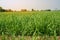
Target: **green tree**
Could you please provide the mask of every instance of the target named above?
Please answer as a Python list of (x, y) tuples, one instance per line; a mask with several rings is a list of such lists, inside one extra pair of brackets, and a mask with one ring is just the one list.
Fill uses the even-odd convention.
[(6, 10), (1, 7), (0, 8), (0, 12), (5, 12)]
[(0, 7), (0, 11), (2, 11), (2, 7)]

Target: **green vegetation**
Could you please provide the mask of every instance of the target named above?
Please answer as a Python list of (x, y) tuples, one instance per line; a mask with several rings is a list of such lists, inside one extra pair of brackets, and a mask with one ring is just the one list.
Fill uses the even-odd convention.
[[(23, 36), (22, 39), (24, 36), (54, 36), (55, 40), (56, 40), (56, 36), (60, 36), (60, 11), (37, 11), (35, 12), (33, 11), (33, 12), (0, 12), (0, 35), (3, 36), (3, 39), (4, 39), (4, 36), (3, 35), (8, 35), (8, 36), (12, 36), (13, 37), (13, 40), (15, 36), (19, 36), (20, 35), (20, 36)], [(35, 40), (33, 39), (34, 37), (32, 39)], [(22, 40), (23, 40), (23, 39)]]

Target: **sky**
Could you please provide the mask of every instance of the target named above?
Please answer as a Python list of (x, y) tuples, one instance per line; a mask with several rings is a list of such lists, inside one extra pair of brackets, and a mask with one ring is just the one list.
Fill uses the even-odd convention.
[(5, 9), (11, 9), (15, 10), (26, 9), (31, 10), (32, 8), (35, 9), (39, 10), (44, 9), (60, 9), (60, 0), (0, 0), (0, 6), (4, 8)]

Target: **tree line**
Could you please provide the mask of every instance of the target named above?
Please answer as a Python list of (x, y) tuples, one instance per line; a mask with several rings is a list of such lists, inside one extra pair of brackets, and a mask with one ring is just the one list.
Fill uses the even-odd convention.
[[(10, 9), (6, 10), (8, 9), (2, 9), (4, 8), (0, 7), (0, 12), (14, 12), (14, 11)], [(41, 10), (30, 9), (32, 10), (30, 11), (51, 11), (51, 9)], [(26, 9), (21, 9), (22, 13), (23, 12), (29, 11)]]
[(10, 9), (6, 10), (8, 9), (2, 9), (4, 8), (0, 7), (0, 12), (11, 12), (14, 11)]

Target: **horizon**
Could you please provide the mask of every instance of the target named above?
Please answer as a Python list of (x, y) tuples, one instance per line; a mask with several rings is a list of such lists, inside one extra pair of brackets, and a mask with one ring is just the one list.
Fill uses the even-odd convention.
[(58, 4), (60, 4), (60, 0), (0, 0), (0, 6), (5, 9), (9, 9), (16, 10), (26, 9), (31, 10), (31, 9), (40, 10), (49, 9), (54, 10), (55, 9), (59, 10), (60, 9), (60, 5)]

